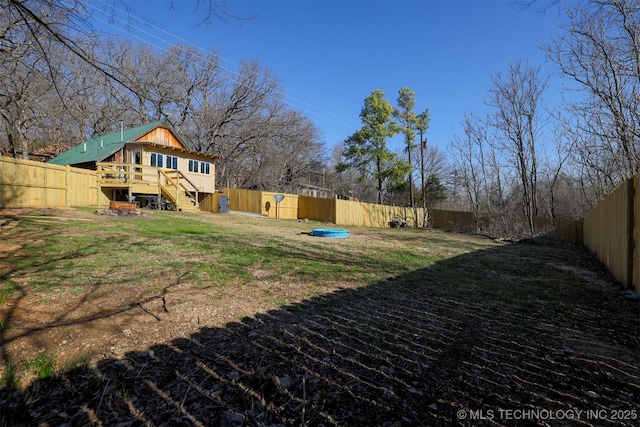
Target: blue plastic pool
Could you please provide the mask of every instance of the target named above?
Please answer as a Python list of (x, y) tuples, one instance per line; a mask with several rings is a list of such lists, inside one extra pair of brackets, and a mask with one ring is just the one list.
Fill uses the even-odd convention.
[(313, 229), (311, 232), (311, 236), (319, 237), (338, 238), (345, 238), (349, 236), (349, 231), (345, 230), (337, 229)]

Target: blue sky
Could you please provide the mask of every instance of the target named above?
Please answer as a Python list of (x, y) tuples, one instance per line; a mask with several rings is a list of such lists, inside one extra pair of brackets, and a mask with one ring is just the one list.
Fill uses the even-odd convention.
[[(225, 3), (232, 14), (256, 18), (240, 21), (216, 22), (208, 26), (199, 26), (199, 14), (207, 0), (200, 0), (200, 10), (195, 10), (197, 2), (182, 0), (123, 0), (124, 4), (163, 30), (159, 31), (134, 19), (129, 19), (130, 26), (112, 17), (108, 24), (98, 23), (105, 31), (163, 48), (175, 43), (188, 43), (204, 50), (218, 48), (224, 67), (237, 71), (239, 61), (253, 59), (272, 70), (285, 88), (289, 107), (301, 111), (317, 125), (328, 148), (343, 140), (361, 126), (359, 115), (365, 98), (375, 89), (382, 89), (390, 102), (395, 105), (399, 89), (409, 86), (416, 94), (416, 113), (430, 108), (431, 126), (427, 133), (429, 143), (446, 151), (454, 133), (460, 133), (460, 123), (466, 111), (480, 112), (487, 110), (482, 100), (487, 94), (492, 73), (507, 69), (509, 62), (521, 59), (549, 71), (555, 70), (538, 46), (557, 34), (563, 18), (556, 6), (542, 13), (532, 8), (526, 9), (511, 0), (285, 0), (229, 0)], [(557, 102), (560, 84), (555, 77), (545, 99), (550, 106)], [(390, 144), (392, 149), (401, 150), (402, 140), (396, 137)], [(98, 6), (107, 0), (93, 0), (90, 4)]]

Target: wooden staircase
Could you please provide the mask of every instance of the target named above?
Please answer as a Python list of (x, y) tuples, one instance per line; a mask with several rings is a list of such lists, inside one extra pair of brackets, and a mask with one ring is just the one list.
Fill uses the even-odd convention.
[[(175, 207), (177, 211), (199, 211), (198, 192), (194, 185), (183, 175), (178, 171), (167, 171), (159, 170), (160, 175), (160, 186), (163, 197), (169, 200), (171, 204)], [(185, 186), (184, 182), (188, 183), (195, 190), (190, 190)]]
[(192, 196), (188, 195), (183, 191), (178, 190), (176, 191), (175, 187), (169, 186), (162, 186), (161, 188), (163, 197), (164, 197), (175, 207), (177, 211), (191, 211), (195, 212), (200, 210), (197, 202)]

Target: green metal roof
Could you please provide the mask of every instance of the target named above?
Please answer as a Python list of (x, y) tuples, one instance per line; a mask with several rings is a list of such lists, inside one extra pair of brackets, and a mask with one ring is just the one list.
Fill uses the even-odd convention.
[(60, 165), (71, 165), (92, 162), (99, 162), (121, 149), (124, 144), (128, 142), (132, 142), (140, 138), (154, 129), (161, 126), (170, 129), (181, 143), (186, 147), (186, 144), (180, 138), (172, 127), (167, 123), (161, 120), (151, 123), (102, 136), (97, 137), (82, 143), (74, 147), (54, 158), (49, 160), (48, 163)]

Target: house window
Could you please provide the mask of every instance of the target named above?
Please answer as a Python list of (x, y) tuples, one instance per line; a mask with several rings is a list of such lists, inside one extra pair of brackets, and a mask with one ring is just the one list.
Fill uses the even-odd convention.
[(195, 160), (189, 160), (189, 172), (210, 175), (211, 171), (211, 164), (207, 162), (202, 162)]
[(171, 156), (167, 155), (166, 158), (166, 168), (168, 169), (172, 169), (177, 170), (178, 168), (178, 157), (174, 156)]
[[(152, 167), (156, 167), (163, 168), (164, 158), (163, 154), (155, 153), (151, 153), (150, 156), (150, 164)], [(168, 160), (170, 156), (167, 156)]]
[(201, 164), (201, 168), (200, 172), (203, 174), (210, 174), (210, 164), (207, 162), (202, 162)]

